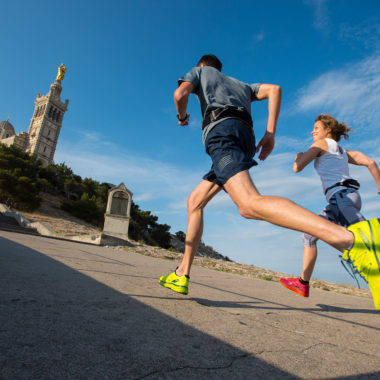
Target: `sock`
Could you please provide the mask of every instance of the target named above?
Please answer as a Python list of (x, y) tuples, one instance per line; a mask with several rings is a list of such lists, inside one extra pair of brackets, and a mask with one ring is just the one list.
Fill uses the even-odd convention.
[(309, 285), (309, 281), (307, 281), (303, 280), (300, 276), (299, 279), (299, 280), (301, 284), (305, 285)]
[[(178, 266), (175, 271), (175, 273), (178, 277), (182, 277), (180, 276), (179, 276), (177, 272)], [(185, 277), (189, 279), (190, 279), (189, 275), (186, 275), (185, 273)]]

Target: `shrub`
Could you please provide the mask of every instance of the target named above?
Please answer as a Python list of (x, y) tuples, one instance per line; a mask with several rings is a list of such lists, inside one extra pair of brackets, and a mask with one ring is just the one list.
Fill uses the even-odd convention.
[(175, 233), (175, 235), (178, 239), (179, 240), (182, 242), (185, 242), (186, 235), (183, 231), (179, 231)]
[(42, 185), (38, 175), (41, 165), (35, 156), (31, 156), (14, 146), (6, 146), (0, 143), (0, 202), (6, 203), (8, 206), (23, 210), (32, 211), (39, 206), (40, 200), (38, 195)]
[(147, 244), (152, 245), (157, 245), (164, 248), (169, 248), (171, 240), (171, 236), (169, 232), (170, 226), (165, 224), (161, 224), (157, 223), (158, 217), (154, 215), (152, 215), (150, 211), (144, 211), (140, 209), (138, 205), (132, 202), (131, 207), (131, 218), (129, 228), (129, 235), (132, 239), (137, 241), (142, 240)]
[(99, 208), (96, 202), (96, 197), (94, 196), (90, 198), (87, 193), (83, 193), (81, 199), (76, 201), (64, 201), (61, 206), (62, 209), (68, 212), (76, 217), (92, 223), (102, 227), (103, 221), (104, 210)]

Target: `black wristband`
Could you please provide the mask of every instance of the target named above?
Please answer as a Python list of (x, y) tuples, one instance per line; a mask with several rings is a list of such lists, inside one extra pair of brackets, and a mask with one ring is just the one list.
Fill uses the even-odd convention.
[(177, 117), (180, 122), (183, 122), (187, 119), (188, 115), (187, 113), (183, 119), (180, 118), (179, 114), (177, 114)]

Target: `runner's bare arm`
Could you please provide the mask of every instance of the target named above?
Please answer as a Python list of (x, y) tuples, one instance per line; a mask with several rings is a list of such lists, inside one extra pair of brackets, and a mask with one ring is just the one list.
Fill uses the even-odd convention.
[(189, 119), (190, 115), (186, 113), (189, 95), (191, 94), (194, 89), (194, 85), (190, 82), (186, 81), (181, 83), (174, 93), (174, 101), (178, 116), (180, 120), (178, 122), (179, 125), (184, 126), (189, 124)]
[(260, 100), (268, 99), (268, 113), (267, 132), (275, 134), (277, 122), (280, 111), (281, 104), (282, 90), (280, 86), (271, 84), (261, 84), (257, 95), (257, 99)]
[(297, 173), (298, 172), (302, 171), (309, 163), (319, 156), (323, 154), (327, 151), (327, 143), (323, 140), (321, 140), (316, 142), (311, 145), (307, 152), (301, 152), (297, 154), (295, 160), (293, 164), (293, 171)]
[(261, 151), (259, 155), (259, 160), (265, 160), (269, 156), (272, 151), (274, 147), (274, 134), (275, 136), (277, 122), (280, 111), (282, 91), (280, 86), (271, 84), (261, 84), (257, 95), (257, 99), (260, 100), (268, 99), (268, 119), (266, 132), (264, 136), (260, 141), (255, 152), (259, 152), (261, 147)]
[(357, 151), (346, 151), (348, 158), (348, 162), (355, 165), (362, 166), (366, 166), (373, 177), (377, 185), (379, 193), (380, 193), (380, 171), (375, 161), (361, 152)]

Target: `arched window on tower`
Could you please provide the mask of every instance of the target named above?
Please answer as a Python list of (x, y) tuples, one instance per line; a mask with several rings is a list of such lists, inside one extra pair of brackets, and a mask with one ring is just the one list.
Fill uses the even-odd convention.
[(51, 118), (52, 118), (53, 106), (50, 106), (48, 113), (48, 117)]
[(56, 117), (56, 121), (59, 122), (61, 114), (61, 111), (58, 111)]

